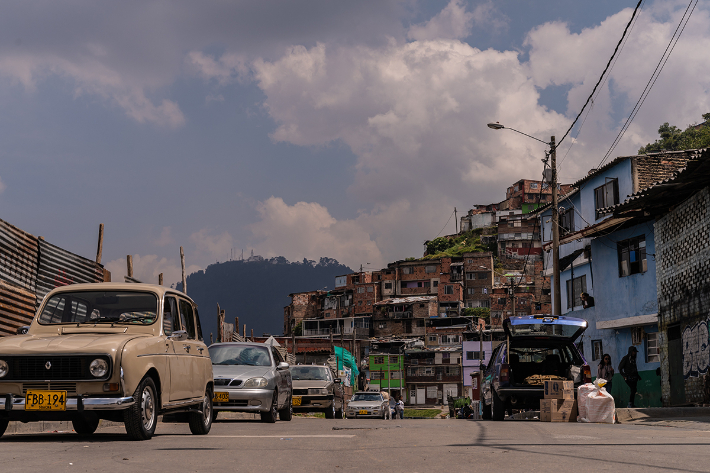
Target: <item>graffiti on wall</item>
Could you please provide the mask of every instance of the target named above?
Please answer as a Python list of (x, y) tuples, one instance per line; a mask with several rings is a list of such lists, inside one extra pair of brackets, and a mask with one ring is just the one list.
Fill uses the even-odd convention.
[(693, 325), (687, 325), (682, 334), (683, 360), (683, 368), (684, 378), (697, 377), (708, 372), (710, 365), (710, 348), (708, 326), (708, 321), (703, 321)]

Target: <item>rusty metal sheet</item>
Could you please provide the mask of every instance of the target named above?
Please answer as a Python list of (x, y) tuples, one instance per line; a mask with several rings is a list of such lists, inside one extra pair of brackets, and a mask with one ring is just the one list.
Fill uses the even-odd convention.
[(103, 282), (104, 278), (103, 266), (91, 260), (82, 257), (65, 250), (43, 240), (39, 238), (39, 260), (35, 294), (38, 306), (46, 294), (56, 287), (79, 283), (94, 283)]
[(16, 335), (16, 329), (24, 325), (29, 325), (34, 317), (35, 311), (35, 293), (0, 280), (0, 336)]
[(5, 281), (31, 292), (35, 292), (38, 257), (38, 241), (36, 237), (0, 219), (0, 280)]

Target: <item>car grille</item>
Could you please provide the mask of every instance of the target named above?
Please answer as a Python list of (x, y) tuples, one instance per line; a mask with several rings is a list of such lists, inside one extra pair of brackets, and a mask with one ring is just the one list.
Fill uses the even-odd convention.
[(76, 383), (58, 382), (51, 382), (49, 383), (23, 383), (23, 394), (26, 394), (28, 390), (46, 390), (67, 391), (68, 394), (76, 394)]
[(243, 380), (235, 379), (223, 378), (219, 378), (214, 380), (215, 387), (216, 386), (229, 386), (236, 387), (241, 385)]
[(293, 389), (293, 395), (308, 395), (308, 389)]
[[(111, 359), (105, 355), (76, 355), (74, 356), (25, 356), (4, 358), (10, 366), (10, 372), (4, 380), (72, 381), (77, 380), (98, 380), (109, 379), (111, 372)], [(94, 378), (89, 372), (89, 365), (95, 358), (101, 358), (107, 361), (109, 368), (107, 375), (102, 378)]]

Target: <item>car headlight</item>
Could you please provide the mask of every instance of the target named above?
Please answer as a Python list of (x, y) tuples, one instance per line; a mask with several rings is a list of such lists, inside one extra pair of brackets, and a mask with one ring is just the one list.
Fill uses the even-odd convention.
[(108, 363), (103, 359), (96, 358), (92, 361), (89, 368), (91, 375), (97, 378), (103, 377), (107, 374), (108, 370)]
[(327, 395), (329, 394), (328, 389), (312, 388), (308, 390), (308, 394), (311, 395)]
[(9, 372), (9, 368), (8, 364), (4, 360), (0, 360), (0, 378), (5, 377), (8, 373)]
[(260, 377), (258, 378), (251, 378), (246, 381), (243, 386), (243, 387), (248, 388), (260, 388), (265, 387), (268, 385), (268, 381), (264, 378)]

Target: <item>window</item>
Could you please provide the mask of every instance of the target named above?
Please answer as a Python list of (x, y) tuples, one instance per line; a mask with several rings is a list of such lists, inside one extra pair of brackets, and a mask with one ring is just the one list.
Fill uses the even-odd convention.
[(360, 279), (359, 276), (352, 276), (351, 280), (352, 282), (352, 284), (358, 284)]
[(423, 319), (419, 319), (418, 321), (417, 319), (417, 327), (424, 327), (425, 325), (424, 321)]
[(367, 292), (369, 293), (373, 292), (374, 288), (373, 286), (368, 286), (367, 288)]
[(196, 337), (193, 309), (191, 304), (188, 301), (180, 299), (179, 303), (180, 313), (180, 317), (183, 329), (187, 331), (188, 339), (195, 339)]
[(376, 356), (372, 358), (374, 359), (373, 363), (376, 364), (384, 364), (384, 357), (382, 356)]
[(472, 280), (476, 279), (476, 273), (468, 272), (466, 274), (466, 280)]
[(432, 287), (436, 288), (438, 287), (439, 281), (437, 280), (433, 280), (432, 283)]
[(400, 379), (400, 372), (398, 371), (394, 371), (390, 373), (390, 379)]
[(580, 296), (583, 292), (587, 292), (586, 283), (586, 275), (584, 275), (567, 281), (567, 308), (572, 309), (577, 306), (582, 306)]
[(474, 360), (478, 358), (474, 356), (474, 352), (472, 351), (467, 351), (466, 354), (466, 360)]
[(646, 363), (655, 362), (660, 362), (660, 351), (659, 347), (658, 332), (654, 333), (646, 333)]
[(391, 290), (392, 288), (392, 283), (390, 282), (385, 282), (384, 284), (384, 288), (387, 290)]
[(570, 233), (575, 231), (574, 223), (574, 208), (570, 208), (560, 215), (560, 227), (565, 231), (562, 233)]
[(479, 280), (484, 280), (490, 277), (490, 276), (488, 272), (479, 272), (477, 277), (478, 277)]
[(413, 274), (413, 267), (409, 266), (407, 266), (402, 268), (402, 273), (405, 274)]
[(372, 371), (371, 374), (371, 378), (372, 380), (376, 380), (387, 379), (386, 372)]
[(379, 329), (385, 329), (387, 326), (386, 322), (383, 322), (379, 323)]
[(363, 293), (365, 292), (365, 288), (363, 287), (358, 287), (358, 288), (357, 292), (359, 293)]
[(603, 185), (594, 189), (596, 217), (598, 220), (601, 216), (599, 210), (619, 203), (618, 179), (611, 179), (607, 178), (607, 182)]
[(592, 340), (592, 361), (602, 360), (601, 359), (603, 355), (603, 349), (602, 340)]
[(434, 265), (429, 265), (425, 267), (425, 272), (428, 273), (435, 273), (436, 271), (436, 266)]
[(536, 183), (530, 183), (530, 188), (533, 189), (538, 189), (538, 184)]
[(521, 227), (521, 223), (523, 223), (519, 220), (515, 220), (514, 223), (514, 227)]
[(164, 307), (163, 312), (164, 316), (163, 323), (163, 327), (165, 335), (171, 335), (173, 331), (177, 331), (180, 330), (179, 319), (177, 307), (177, 303), (174, 297), (166, 297), (164, 301)]
[(467, 288), (467, 294), (470, 295), (476, 294), (475, 293), (475, 288)]
[(630, 239), (617, 243), (619, 266), (619, 276), (622, 277), (633, 274), (646, 272), (647, 268), (645, 235)]
[(389, 363), (390, 365), (394, 364), (398, 364), (398, 356), (389, 356)]
[(444, 288), (444, 294), (454, 294), (453, 287), (453, 285), (445, 285)]
[(437, 336), (435, 335), (429, 335), (428, 337), (428, 341), (431, 342), (437, 342)]

